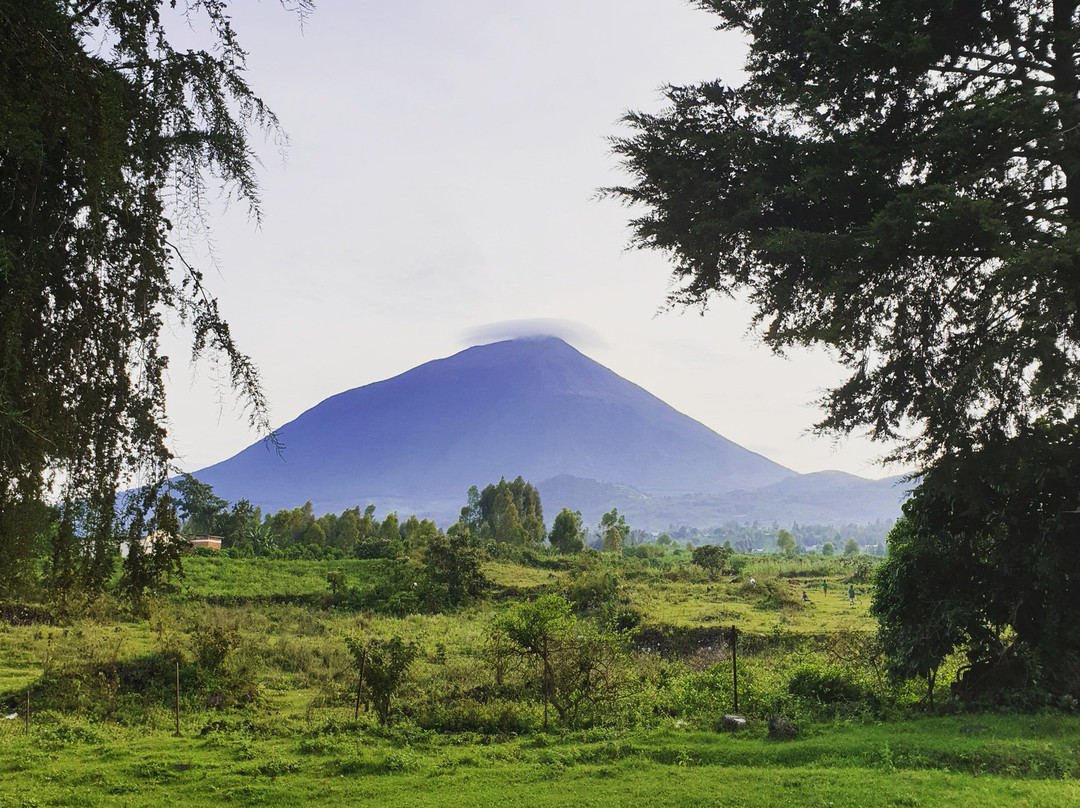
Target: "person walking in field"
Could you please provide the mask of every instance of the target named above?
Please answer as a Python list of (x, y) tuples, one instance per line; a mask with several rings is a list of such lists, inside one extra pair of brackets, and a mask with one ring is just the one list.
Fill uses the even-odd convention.
[(855, 591), (852, 583), (849, 587), (848, 591), (849, 605), (852, 606), (854, 605)]
[(822, 589), (823, 596), (827, 596), (828, 590), (828, 584), (826, 579), (823, 579), (821, 587)]

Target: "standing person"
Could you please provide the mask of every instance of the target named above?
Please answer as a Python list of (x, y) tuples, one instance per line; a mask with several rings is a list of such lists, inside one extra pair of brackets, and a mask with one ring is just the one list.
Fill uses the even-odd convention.
[(848, 591), (849, 605), (853, 606), (854, 604), (855, 592), (853, 584), (850, 584)]
[(828, 590), (828, 584), (826, 579), (823, 579), (821, 587), (822, 589), (823, 596), (827, 596)]

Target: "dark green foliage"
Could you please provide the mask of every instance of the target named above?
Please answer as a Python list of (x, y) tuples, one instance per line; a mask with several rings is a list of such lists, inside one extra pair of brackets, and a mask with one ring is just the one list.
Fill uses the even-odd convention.
[(359, 541), (354, 548), (355, 557), (363, 559), (377, 559), (381, 558), (390, 559), (397, 558), (403, 555), (405, 551), (405, 545), (400, 540), (385, 540), (375, 537)]
[(724, 547), (716, 545), (702, 545), (694, 548), (691, 557), (692, 562), (706, 571), (710, 579), (715, 581), (723, 571), (728, 559), (729, 553)]
[(425, 569), (429, 583), (445, 593), (444, 597), (434, 597), (452, 607), (481, 596), (489, 583), (481, 571), (481, 554), (469, 545), (469, 535), (467, 531), (461, 534), (447, 535), (441, 533), (430, 539), (424, 554)]
[(830, 345), (850, 376), (824, 397), (822, 431), (864, 431), (899, 447), (894, 454), (922, 465), (916, 501), (893, 541), (897, 553), (882, 571), (876, 608), (897, 670), (931, 677), (947, 648), (963, 642), (972, 661), (963, 689), (1002, 689), (1036, 683), (1056, 693), (1080, 694), (1080, 652), (1075, 535), (1080, 415), (1080, 143), (1080, 4), (1007, 1), (877, 3), (756, 0), (702, 0), (727, 29), (744, 33), (750, 44), (749, 79), (737, 89), (715, 82), (667, 89), (670, 106), (660, 115), (627, 115), (633, 134), (614, 143), (635, 183), (611, 192), (645, 210), (633, 223), (635, 244), (670, 254), (679, 283), (672, 301), (705, 306), (716, 295), (748, 295), (762, 338), (778, 352), (796, 345)]
[[(85, 509), (84, 585), (99, 588), (107, 584), (115, 545), (112, 525), (117, 487), (131, 485), (128, 475), (160, 484), (167, 476), (163, 374), (168, 359), (160, 354), (159, 333), (167, 309), (191, 327), (194, 356), (210, 352), (224, 356), (232, 385), (246, 396), (252, 425), (270, 432), (255, 365), (238, 351), (199, 270), (189, 265), (178, 250), (172, 228), (200, 221), (209, 182), (220, 181), (226, 196), (246, 201), (257, 213), (258, 193), (249, 130), (277, 131), (277, 120), (244, 81), (245, 53), (237, 41), (224, 0), (203, 0), (183, 6), (193, 24), (205, 33), (208, 50), (176, 50), (169, 41), (158, 1), (114, 0), (87, 3), (2, 1), (0, 5), (0, 556), (0, 593), (25, 588), (35, 533), (25, 514), (41, 497), (50, 471), (61, 471), (60, 501)], [(156, 492), (141, 503), (151, 508)]]
[(538, 547), (543, 543), (546, 531), (543, 522), (543, 513), (538, 490), (519, 476), (509, 484), (503, 478), (496, 484), (490, 484), (479, 492), (474, 485), (468, 492), (468, 504), (462, 508), (460, 522), (474, 538), (499, 544)]
[(819, 667), (811, 666), (804, 666), (793, 673), (788, 684), (788, 692), (797, 698), (816, 704), (836, 706), (865, 703), (867, 696), (864, 688), (860, 686), (850, 670), (836, 666)]
[(182, 520), (182, 531), (188, 535), (223, 535), (229, 503), (214, 494), (211, 486), (198, 480), (190, 474), (182, 474), (178, 479), (172, 482), (171, 487), (177, 493), (176, 502), (177, 513)]
[(1076, 517), (1076, 480), (1080, 478), (1080, 442), (1072, 428), (1040, 424), (1005, 444), (942, 460), (929, 471), (905, 508), (906, 519), (890, 535), (889, 558), (878, 572), (872, 609), (882, 623), (887, 651), (899, 669), (926, 676), (950, 646), (964, 642), (972, 668), (964, 684), (968, 692), (1003, 690), (1035, 684), (1054, 694), (1080, 697), (1080, 632), (1075, 595), (1080, 569), (1075, 543), (1080, 527)]
[[(120, 588), (136, 608), (141, 608), (147, 596), (172, 592), (175, 588), (174, 579), (183, 577), (182, 557), (188, 545), (186, 539), (182, 538), (174, 500), (167, 494), (163, 494), (159, 499), (149, 520), (144, 523), (136, 522), (136, 529), (129, 532), (126, 557), (123, 562)], [(145, 532), (141, 529), (145, 523)]]
[(549, 544), (558, 552), (568, 554), (580, 552), (584, 547), (584, 533), (582, 525), (582, 516), (580, 511), (572, 511), (564, 507), (556, 516), (551, 530), (548, 536)]
[(1073, 36), (1076, 3), (1033, 6), (1018, 2), (872, 4), (816, 1), (794, 4), (772, 0), (701, 2), (720, 16), (722, 27), (744, 33), (750, 42), (749, 79), (736, 90), (717, 82), (668, 89), (669, 108), (657, 116), (637, 112), (626, 117), (635, 134), (614, 143), (637, 184), (612, 191), (645, 211), (634, 222), (636, 244), (671, 254), (679, 284), (673, 300), (704, 305), (716, 294), (749, 293), (763, 338), (778, 351), (797, 344), (830, 344), (852, 375), (826, 397), (823, 427), (843, 432), (866, 427), (876, 437), (901, 439), (910, 452), (927, 459), (1013, 432), (1040, 417), (1071, 419), (1080, 396), (1078, 250), (1073, 233), (1080, 209), (1080, 140), (1060, 136), (1080, 124), (1080, 47)]
[(221, 514), (216, 525), (218, 532), (210, 535), (220, 535), (222, 539), (222, 548), (251, 546), (253, 550), (257, 542), (255, 535), (261, 525), (261, 510), (251, 505), (250, 501), (242, 498), (225, 513)]

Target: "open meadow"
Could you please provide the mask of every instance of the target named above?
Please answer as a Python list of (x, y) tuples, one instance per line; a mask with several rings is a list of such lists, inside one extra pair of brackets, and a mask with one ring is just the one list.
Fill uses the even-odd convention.
[[(957, 665), (939, 675), (934, 711), (925, 704), (925, 683), (894, 684), (885, 676), (868, 607), (871, 584), (866, 560), (754, 555), (712, 580), (681, 551), (646, 557), (594, 553), (486, 561), (484, 594), (450, 609), (403, 608), (400, 614), (354, 606), (401, 574), (400, 563), (383, 559), (291, 560), (197, 556), (187, 559), (179, 590), (134, 610), (108, 598), (9, 614), (0, 625), (0, 695), (7, 720), (0, 721), (0, 806), (279, 805), (616, 806), (640, 803), (663, 806), (1066, 806), (1080, 802), (1080, 718), (1066, 710), (963, 712), (950, 705), (949, 684)], [(769, 720), (787, 718), (794, 737), (772, 737)], [(748, 721), (734, 730), (723, 718), (736, 712)], [(549, 645), (527, 647), (528, 637), (543, 635)], [(735, 664), (730, 643), (732, 625), (738, 629)], [(409, 659), (395, 669), (394, 647)], [(400, 579), (406, 593), (418, 582)]]

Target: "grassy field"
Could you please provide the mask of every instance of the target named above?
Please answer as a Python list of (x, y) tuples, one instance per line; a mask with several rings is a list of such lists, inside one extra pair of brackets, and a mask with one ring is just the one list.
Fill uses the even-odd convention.
[(1080, 724), (1075, 720), (964, 716), (903, 722), (887, 726), (828, 726), (795, 741), (771, 742), (753, 728), (735, 736), (670, 729), (629, 732), (594, 730), (572, 733), (538, 733), (514, 739), (404, 732), (392, 737), (375, 737), (344, 721), (309, 726), (242, 720), (183, 725), (183, 736), (174, 738), (168, 726), (127, 729), (56, 719), (27, 737), (5, 733), (0, 771), (0, 806), (156, 806), (168, 802), (193, 806), (229, 804), (338, 806), (376, 804), (434, 806), (560, 805), (621, 806), (641, 803), (664, 806), (1043, 806), (1053, 808), (1078, 804), (1080, 785), (1075, 778)]
[[(0, 806), (276, 805), (423, 805), (898, 806), (1080, 805), (1080, 716), (1053, 713), (1022, 715), (924, 711), (919, 684), (896, 686), (883, 677), (874, 646), (867, 585), (859, 582), (854, 606), (847, 599), (851, 567), (821, 559), (754, 559), (741, 575), (710, 580), (687, 564), (587, 558), (528, 566), (500, 560), (484, 566), (493, 588), (487, 599), (445, 614), (386, 615), (338, 607), (328, 598), (327, 575), (334, 571), (360, 588), (377, 582), (387, 568), (377, 561), (278, 561), (218, 558), (190, 558), (182, 589), (136, 616), (106, 599), (50, 624), (0, 625), (0, 698), (16, 719), (0, 721)], [(613, 582), (620, 606), (637, 621), (621, 642), (620, 697), (585, 721), (544, 720), (543, 706), (523, 667), (500, 672), (493, 637), (498, 616), (540, 593), (566, 594), (598, 579)], [(357, 666), (345, 639), (394, 637), (414, 642), (419, 653), (396, 697), (394, 725), (381, 727), (372, 711), (356, 711)], [(749, 725), (734, 733), (721, 731), (721, 717), (735, 709), (731, 654), (722, 631), (733, 624), (739, 628), (738, 697)], [(768, 739), (766, 721), (782, 714), (799, 725), (795, 740)], [(181, 664), (180, 736), (174, 736), (175, 668)], [(28, 687), (34, 704), (29, 734), (25, 734), (21, 704)], [(949, 670), (944, 672), (938, 702), (948, 705)]]

